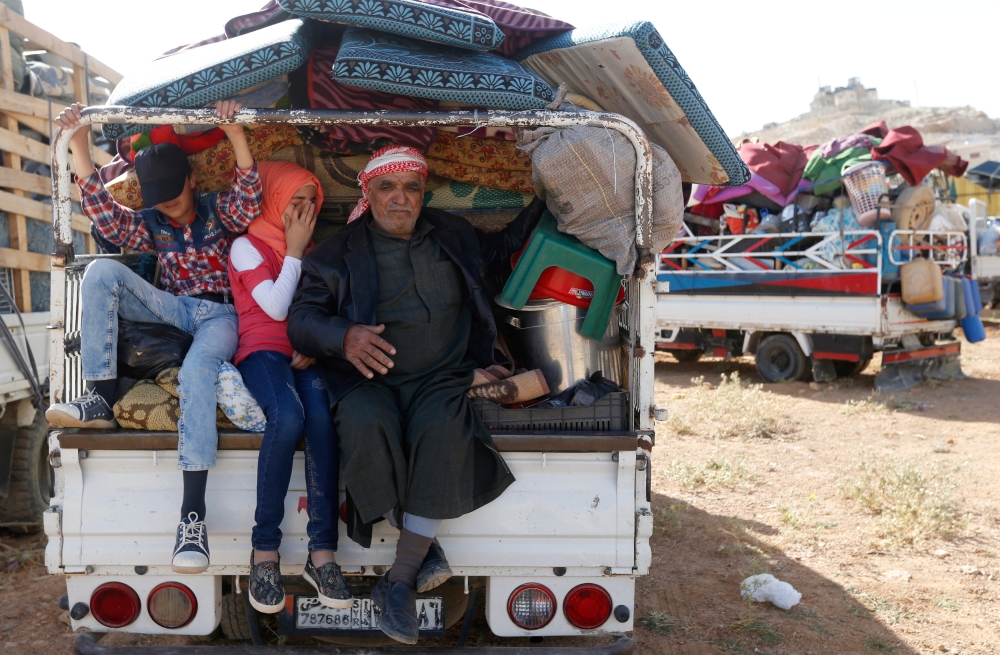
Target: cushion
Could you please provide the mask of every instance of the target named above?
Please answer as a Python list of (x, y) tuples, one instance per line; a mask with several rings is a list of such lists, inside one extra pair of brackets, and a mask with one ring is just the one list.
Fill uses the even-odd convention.
[(266, 418), (262, 410), (253, 396), (247, 388), (239, 371), (234, 365), (228, 362), (224, 362), (220, 365), (218, 378), (216, 386), (216, 396), (218, 404), (229, 420), (240, 429), (253, 432), (263, 432), (266, 424)]
[[(195, 177), (198, 193), (226, 191), (231, 187), (235, 160), (230, 142), (225, 139), (211, 147), (188, 157)], [(274, 153), (284, 147), (300, 143), (297, 130), (293, 126), (283, 125), (270, 125), (247, 128), (245, 132), (250, 149), (256, 161), (266, 160)], [(143, 209), (141, 192), (135, 170), (132, 168), (104, 185), (117, 203), (137, 211)]]
[(424, 202), (425, 206), (446, 211), (493, 210), (519, 210), (529, 205), (534, 198), (534, 194), (522, 193), (517, 191), (496, 189), (457, 181), (452, 181), (445, 185), (425, 193)]
[(564, 82), (569, 92), (587, 96), (608, 111), (626, 116), (643, 128), (652, 142), (666, 149), (681, 173), (683, 181), (713, 185), (743, 185), (751, 175), (735, 148), (688, 76), (653, 25), (647, 21), (630, 24), (575, 30), (537, 43), (518, 53), (514, 58), (555, 86)]
[[(108, 101), (112, 105), (197, 108), (201, 107), (290, 72), (305, 63), (310, 50), (309, 30), (303, 20), (288, 20), (250, 33), (169, 56), (142, 66), (139, 73), (125, 77), (115, 89)], [(104, 135), (111, 140), (138, 133), (147, 128), (141, 125), (107, 124), (103, 126)]]
[(439, 6), (411, 0), (278, 0), (279, 4), (288, 12), (298, 16), (374, 29), (384, 32), (421, 39), (440, 44), (480, 50), (491, 50), (499, 46), (504, 39), (504, 34), (488, 16), (476, 11), (471, 11), (458, 4), (452, 7)]
[(333, 70), (335, 80), (344, 84), (396, 94), (468, 103), (483, 107), (517, 110), (541, 109), (553, 100), (553, 90), (542, 78), (518, 63), (492, 53), (464, 51), (413, 39), (350, 27), (345, 33)]
[[(116, 419), (121, 427), (126, 428), (156, 431), (177, 431), (180, 414), (179, 399), (151, 380), (141, 380), (122, 397), (118, 399), (113, 409)], [(216, 424), (218, 429), (234, 429), (234, 424), (217, 408)]]

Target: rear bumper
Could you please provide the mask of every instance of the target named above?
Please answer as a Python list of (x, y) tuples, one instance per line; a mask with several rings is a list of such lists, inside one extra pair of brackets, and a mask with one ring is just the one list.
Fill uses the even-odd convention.
[(174, 646), (103, 646), (98, 643), (101, 635), (97, 633), (81, 633), (76, 638), (74, 648), (75, 655), (292, 655), (502, 655), (630, 655), (634, 650), (635, 642), (628, 638), (621, 638), (609, 644), (592, 647), (548, 647), (543, 646), (483, 647), (468, 646), (448, 648), (394, 647), (298, 646), (283, 647), (273, 646), (222, 645)]

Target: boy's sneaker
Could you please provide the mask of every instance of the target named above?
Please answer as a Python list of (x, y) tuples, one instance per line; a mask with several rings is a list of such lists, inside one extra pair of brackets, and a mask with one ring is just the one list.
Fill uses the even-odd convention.
[(280, 562), (270, 561), (255, 563), (252, 552), (251, 557), (251, 566), (249, 586), (249, 599), (252, 606), (259, 612), (271, 614), (279, 612), (285, 605), (285, 594), (280, 569)]
[(209, 565), (209, 552), (207, 531), (204, 523), (195, 512), (190, 512), (187, 518), (181, 520), (178, 526), (176, 541), (171, 564), (172, 571), (179, 573), (194, 574), (205, 572)]
[(93, 391), (91, 391), (71, 402), (54, 404), (47, 409), (45, 416), (51, 428), (102, 428), (109, 429), (118, 427), (113, 412), (104, 398)]
[(303, 573), (303, 578), (316, 589), (319, 600), (324, 606), (334, 609), (348, 609), (353, 606), (354, 598), (343, 577), (340, 567), (335, 563), (331, 562), (317, 568), (312, 564), (311, 555), (307, 558)]

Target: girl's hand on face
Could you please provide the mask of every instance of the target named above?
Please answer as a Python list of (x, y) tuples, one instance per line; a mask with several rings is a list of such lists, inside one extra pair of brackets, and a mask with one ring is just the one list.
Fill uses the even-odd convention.
[(312, 237), (315, 225), (316, 215), (316, 208), (314, 202), (307, 201), (296, 205), (292, 205), (290, 210), (283, 215), (287, 248), (286, 255), (301, 259)]

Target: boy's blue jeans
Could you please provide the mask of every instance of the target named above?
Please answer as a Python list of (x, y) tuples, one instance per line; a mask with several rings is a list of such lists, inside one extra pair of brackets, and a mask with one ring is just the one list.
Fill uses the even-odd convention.
[(113, 260), (96, 260), (88, 266), (81, 287), (82, 306), (81, 347), (83, 378), (89, 382), (117, 378), (118, 317), (137, 322), (168, 324), (193, 335), (193, 342), (184, 360), (180, 375), (179, 398), (181, 417), (179, 423), (179, 469), (194, 471), (215, 467), (218, 437), (216, 426), (216, 385), (220, 363), (232, 359), (238, 344), (237, 317), (233, 306), (189, 297), (177, 296), (155, 288), (123, 264)]
[(282, 534), (279, 527), (284, 515), (284, 505), (290, 480), (296, 444), (303, 436), (305, 443), (305, 472), (307, 493), (309, 552), (317, 550), (336, 550), (338, 538), (338, 488), (339, 466), (338, 446), (330, 410), (328, 394), (315, 365), (301, 371), (290, 368), (291, 357), (279, 352), (265, 350), (253, 352), (237, 366), (245, 384), (265, 413), (266, 425), (258, 462), (256, 523), (252, 532), (252, 547), (264, 551), (278, 550)]

